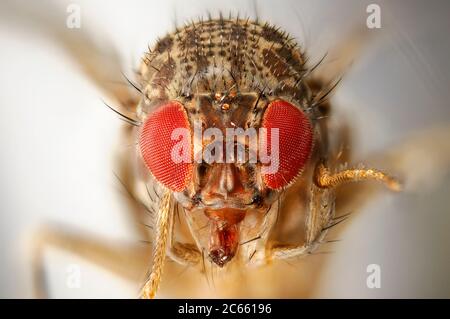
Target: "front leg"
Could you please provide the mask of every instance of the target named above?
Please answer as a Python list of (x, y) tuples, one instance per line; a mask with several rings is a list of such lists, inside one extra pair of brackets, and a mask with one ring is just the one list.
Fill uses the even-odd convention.
[(52, 247), (72, 254), (83, 258), (121, 277), (135, 282), (139, 282), (146, 268), (148, 258), (150, 258), (147, 247), (141, 245), (137, 245), (114, 242), (105, 238), (102, 239), (92, 235), (59, 226), (45, 227), (36, 232), (32, 239), (32, 266), (34, 285), (35, 298), (46, 298), (51, 297), (47, 284), (47, 277), (44, 257), (48, 247)]
[(332, 174), (329, 169), (325, 164), (321, 163), (317, 166), (314, 181), (316, 185), (322, 188), (334, 188), (343, 184), (351, 182), (356, 182), (360, 181), (373, 180), (380, 181), (390, 189), (394, 191), (401, 191), (401, 185), (399, 181), (390, 175), (380, 171), (376, 169), (350, 169), (337, 172)]
[(334, 219), (335, 209), (335, 196), (333, 190), (320, 188), (313, 184), (310, 190), (310, 197), (308, 213), (305, 223), (306, 223), (306, 230), (305, 243), (298, 245), (278, 245), (269, 249), (269, 258), (276, 259), (290, 259), (305, 256), (313, 252), (321, 244), (330, 228), (344, 219), (340, 218)]
[(198, 250), (194, 244), (185, 243), (177, 242), (173, 242), (169, 248), (169, 252), (168, 253), (171, 258), (178, 263), (182, 265), (188, 266), (195, 266), (199, 263), (201, 258), (201, 254)]
[(335, 212), (334, 188), (346, 183), (369, 180), (376, 180), (382, 182), (390, 189), (394, 191), (401, 191), (401, 185), (398, 180), (387, 174), (375, 169), (350, 169), (337, 172), (332, 174), (328, 168), (323, 162), (320, 162), (315, 170), (313, 178), (314, 183), (311, 188), (311, 197), (309, 211), (306, 221), (306, 239), (304, 244), (291, 246), (282, 245), (273, 247), (270, 251), (271, 258), (278, 259), (287, 259), (299, 257), (310, 254), (322, 244), (329, 229), (345, 220), (346, 216), (334, 218)]
[(194, 265), (198, 263), (201, 255), (196, 249), (187, 244), (183, 244), (173, 241), (174, 231), (174, 211), (170, 191), (166, 190), (159, 205), (156, 227), (156, 238), (154, 244), (153, 259), (153, 263), (150, 275), (142, 290), (141, 294), (142, 298), (149, 299), (153, 299), (155, 296), (161, 280), (166, 254), (167, 252), (174, 260), (183, 264), (187, 264)]
[(175, 240), (175, 214), (171, 214), (170, 219), (170, 232), (168, 246), (169, 247), (168, 252), (169, 257), (173, 260), (182, 265), (187, 266), (195, 266), (199, 263), (202, 256), (200, 252), (194, 244), (184, 243), (179, 242)]

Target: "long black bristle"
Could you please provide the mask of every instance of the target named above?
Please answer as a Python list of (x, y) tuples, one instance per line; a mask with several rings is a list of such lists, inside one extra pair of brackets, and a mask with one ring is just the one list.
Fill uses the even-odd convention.
[(140, 127), (141, 123), (121, 113), (109, 105), (104, 101), (102, 102), (111, 110), (117, 114), (121, 117), (121, 119), (130, 124), (134, 126)]

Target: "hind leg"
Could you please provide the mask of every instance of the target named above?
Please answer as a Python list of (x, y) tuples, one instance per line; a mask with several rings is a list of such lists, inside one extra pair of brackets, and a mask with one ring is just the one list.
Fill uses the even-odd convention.
[(90, 235), (75, 231), (58, 227), (47, 227), (40, 230), (33, 238), (32, 257), (32, 266), (35, 296), (38, 298), (46, 298), (51, 297), (49, 292), (44, 259), (45, 253), (50, 247), (65, 251), (77, 256), (81, 257), (123, 278), (136, 282), (142, 279), (150, 259), (150, 249), (145, 245), (116, 243)]

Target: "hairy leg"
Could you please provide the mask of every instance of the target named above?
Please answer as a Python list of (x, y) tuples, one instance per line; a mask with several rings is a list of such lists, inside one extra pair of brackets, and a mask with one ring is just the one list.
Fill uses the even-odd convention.
[(310, 254), (321, 244), (330, 228), (336, 225), (337, 221), (334, 217), (334, 190), (322, 189), (312, 184), (311, 189), (311, 196), (308, 214), (306, 220), (306, 231), (304, 244), (296, 245), (279, 245), (271, 248), (270, 253), (271, 258), (278, 259), (289, 259), (304, 256)]
[(391, 176), (378, 170), (374, 169), (350, 169), (339, 171), (335, 173), (330, 173), (330, 170), (322, 163), (320, 163), (317, 168), (315, 176), (315, 181), (316, 185), (322, 188), (334, 188), (346, 183), (353, 182), (372, 180), (380, 181), (384, 184), (390, 189), (394, 191), (401, 191), (401, 185), (398, 180)]
[(156, 224), (156, 239), (154, 244), (153, 263), (150, 275), (142, 290), (142, 297), (146, 299), (153, 299), (158, 289), (162, 274), (166, 253), (166, 246), (169, 230), (170, 222), (169, 224), (170, 216), (174, 212), (171, 208), (171, 195), (170, 191), (166, 191), (161, 201)]
[(321, 162), (315, 170), (313, 178), (315, 183), (311, 189), (311, 198), (309, 211), (306, 222), (306, 236), (305, 243), (298, 245), (284, 245), (271, 248), (271, 258), (280, 259), (289, 259), (304, 256), (312, 253), (322, 244), (329, 229), (337, 225), (346, 219), (346, 214), (340, 217), (334, 218), (335, 212), (335, 206), (334, 189), (340, 185), (352, 182), (371, 180), (381, 181), (390, 189), (396, 191), (400, 191), (400, 183), (394, 178), (386, 174), (374, 169), (351, 169), (339, 171), (332, 174), (328, 168)]
[[(186, 266), (195, 266), (199, 264), (202, 257), (201, 252), (197, 249), (196, 245), (188, 243), (183, 243), (175, 240), (175, 214), (171, 214), (170, 219), (170, 224), (169, 229), (170, 233), (168, 239), (168, 245), (169, 247), (168, 254), (171, 259), (175, 261), (179, 264)], [(174, 204), (177, 205), (177, 203)]]

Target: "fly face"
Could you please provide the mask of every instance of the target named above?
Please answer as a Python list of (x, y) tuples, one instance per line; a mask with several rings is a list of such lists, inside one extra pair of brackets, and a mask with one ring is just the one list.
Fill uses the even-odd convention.
[(183, 191), (174, 193), (175, 198), (185, 209), (194, 235), (199, 246), (206, 251), (215, 264), (222, 266), (233, 258), (237, 252), (239, 243), (265, 239), (272, 225), (268, 224), (271, 219), (270, 209), (279, 196), (281, 190), (285, 187), (301, 172), (311, 151), (312, 141), (312, 133), (309, 119), (297, 108), (290, 104), (277, 99), (272, 101), (262, 97), (255, 92), (243, 93), (233, 91), (229, 93), (215, 93), (211, 95), (197, 95), (186, 106), (190, 121), (190, 132), (193, 137), (193, 162), (191, 178)]
[(302, 70), (303, 58), (297, 47), (283, 34), (268, 26), (239, 20), (235, 21), (217, 20), (189, 26), (163, 39), (148, 57), (142, 68), (142, 73), (147, 99), (140, 104), (140, 110), (144, 117), (144, 123), (140, 138), (140, 146), (144, 161), (155, 178), (166, 187), (173, 191), (174, 198), (184, 209), (193, 236), (199, 249), (206, 252), (214, 263), (222, 267), (237, 254), (239, 243), (257, 240), (264, 244), (274, 221), (272, 207), (275, 201), (279, 199), (280, 192), (290, 186), (305, 168), (313, 151), (314, 129), (314, 110), (310, 108), (312, 101), (310, 90), (301, 79), (307, 71)]
[[(263, 220), (262, 216), (270, 207), (276, 195), (275, 191), (266, 187), (262, 182), (257, 156), (258, 152), (258, 137), (254, 124), (256, 120), (255, 114), (252, 110), (257, 98), (255, 93), (218, 92), (207, 95), (197, 95), (187, 105), (191, 125), (194, 129), (194, 162), (192, 179), (183, 192), (175, 193), (175, 198), (179, 201), (186, 211), (190, 226), (198, 246), (205, 251), (213, 262), (221, 267), (231, 260), (237, 253), (240, 241), (249, 239), (242, 236), (257, 236), (257, 232), (262, 230)], [(242, 229), (252, 229), (246, 232)]]
[(222, 267), (236, 255), (240, 243), (266, 239), (273, 222), (271, 209), (274, 202), (279, 199), (280, 192), (291, 184), (301, 174), (311, 155), (314, 135), (311, 120), (299, 107), (278, 98), (266, 98), (255, 92), (244, 93), (232, 91), (209, 94), (196, 94), (188, 101), (181, 103), (173, 101), (164, 105), (146, 119), (140, 138), (141, 153), (146, 164), (156, 179), (173, 191), (174, 198), (185, 210), (192, 234), (201, 250), (206, 251), (213, 262)]

